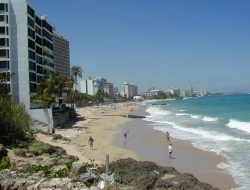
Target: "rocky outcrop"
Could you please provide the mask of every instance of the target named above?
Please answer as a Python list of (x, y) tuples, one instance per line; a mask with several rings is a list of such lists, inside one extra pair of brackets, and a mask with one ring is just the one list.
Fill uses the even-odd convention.
[(67, 155), (65, 151), (59, 147), (55, 147), (47, 144), (42, 144), (38, 142), (25, 149), (18, 149), (19, 153), (23, 151), (15, 161), (13, 165), (15, 166), (12, 170), (8, 169), (0, 171), (0, 190), (30, 190), (47, 190), (51, 189), (74, 190), (91, 190), (98, 189), (97, 185), (100, 180), (104, 180), (106, 189), (129, 190), (210, 190), (219, 190), (210, 185), (199, 181), (192, 174), (181, 174), (172, 167), (162, 167), (152, 162), (144, 161), (138, 161), (131, 159), (124, 159), (114, 162), (109, 165), (109, 175), (105, 175), (105, 167), (99, 169), (95, 163), (84, 163), (80, 161), (76, 161), (74, 157)]
[(48, 190), (54, 189), (69, 190), (78, 190), (76, 189), (86, 190), (88, 189), (84, 183), (82, 182), (76, 182), (69, 178), (49, 178), (45, 177), (42, 173), (38, 173), (31, 175), (23, 173), (19, 173), (7, 169), (0, 172), (0, 189), (17, 190), (41, 190), (39, 189)]
[(165, 190), (163, 189), (170, 190), (219, 190), (210, 185), (199, 181), (193, 175), (189, 174), (182, 174), (178, 172), (172, 167), (163, 167), (159, 166), (152, 162), (144, 161), (136, 161), (132, 159), (123, 159), (113, 163), (110, 166), (111, 171), (115, 173), (115, 178), (122, 184), (130, 186), (133, 189), (146, 190), (151, 189), (156, 190)]

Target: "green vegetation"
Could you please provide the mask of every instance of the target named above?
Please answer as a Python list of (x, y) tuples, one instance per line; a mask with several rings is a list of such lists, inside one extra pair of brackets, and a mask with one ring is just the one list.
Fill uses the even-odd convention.
[(66, 92), (70, 91), (72, 84), (72, 83), (71, 79), (59, 72), (56, 72), (46, 77), (42, 80), (38, 89), (36, 97), (33, 98), (32, 103), (35, 104), (41, 104), (48, 108), (49, 107), (55, 103), (56, 97), (57, 97), (61, 96), (62, 92)]
[[(72, 167), (72, 163), (78, 160), (74, 159), (73, 159), (64, 165), (66, 166), (54, 172), (50, 166), (34, 165), (24, 168), (15, 170), (19, 173), (27, 173), (32, 174), (36, 173), (41, 172), (46, 175), (46, 176), (51, 177), (61, 178), (66, 177), (68, 176), (70, 172)], [(10, 168), (10, 165), (9, 166)]]
[(21, 141), (26, 141), (32, 139), (32, 134), (30, 129), (31, 123), (32, 122), (30, 117), (26, 112), (24, 106), (20, 105), (17, 105), (14, 103), (8, 98), (0, 96), (0, 144), (11, 145), (11, 144), (15, 144)]
[(11, 167), (9, 166), (11, 166), (9, 157), (5, 157), (1, 159), (0, 162), (0, 171), (4, 169), (7, 169)]

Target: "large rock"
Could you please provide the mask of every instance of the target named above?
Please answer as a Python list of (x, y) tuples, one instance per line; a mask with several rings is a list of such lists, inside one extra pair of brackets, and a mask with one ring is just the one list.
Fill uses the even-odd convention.
[(163, 167), (159, 166), (152, 162), (142, 161), (136, 161), (132, 159), (122, 159), (115, 162), (110, 165), (110, 170), (114, 172), (116, 180), (122, 184), (132, 186), (133, 189), (145, 190), (152, 189), (157, 189), (162, 190), (166, 189), (177, 190), (219, 190), (215, 188), (208, 184), (200, 182), (191, 174), (182, 174), (178, 172), (172, 167)]
[(71, 172), (73, 173), (82, 174), (87, 172), (87, 170), (83, 162), (81, 161), (75, 161), (77, 162), (73, 162), (72, 165)]

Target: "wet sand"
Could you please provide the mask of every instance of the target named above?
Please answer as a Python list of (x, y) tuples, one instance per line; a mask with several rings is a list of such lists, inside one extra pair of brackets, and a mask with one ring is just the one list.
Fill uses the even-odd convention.
[[(226, 159), (222, 156), (215, 153), (201, 150), (192, 146), (191, 142), (170, 138), (171, 142), (168, 141), (165, 134), (163, 132), (155, 130), (150, 126), (146, 125), (150, 123), (139, 119), (135, 119), (121, 126), (121, 130), (129, 130), (128, 137), (126, 141), (123, 136), (119, 135), (116, 139), (114, 143), (115, 145), (131, 150), (135, 151), (139, 156), (139, 160), (144, 160), (156, 162), (158, 164), (164, 166), (171, 166), (176, 168), (179, 172), (186, 173), (190, 173), (197, 177), (200, 181), (208, 183), (223, 190), (228, 190), (237, 187), (236, 183), (235, 183), (233, 178), (225, 171), (216, 167), (220, 162), (226, 162)], [(171, 143), (173, 147), (173, 152), (172, 159), (169, 159), (168, 146)]]

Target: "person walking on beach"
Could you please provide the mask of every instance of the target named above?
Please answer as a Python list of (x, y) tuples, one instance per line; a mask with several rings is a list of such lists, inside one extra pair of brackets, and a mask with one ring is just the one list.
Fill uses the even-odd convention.
[(91, 149), (93, 150), (93, 145), (94, 139), (90, 136), (88, 141), (88, 145), (89, 144)]
[(166, 137), (168, 141), (170, 141), (170, 137), (169, 132), (166, 132)]
[(129, 131), (128, 129), (124, 134), (125, 139), (127, 139), (127, 134)]
[(171, 143), (168, 147), (169, 157), (171, 160), (172, 156), (172, 151), (173, 149)]

